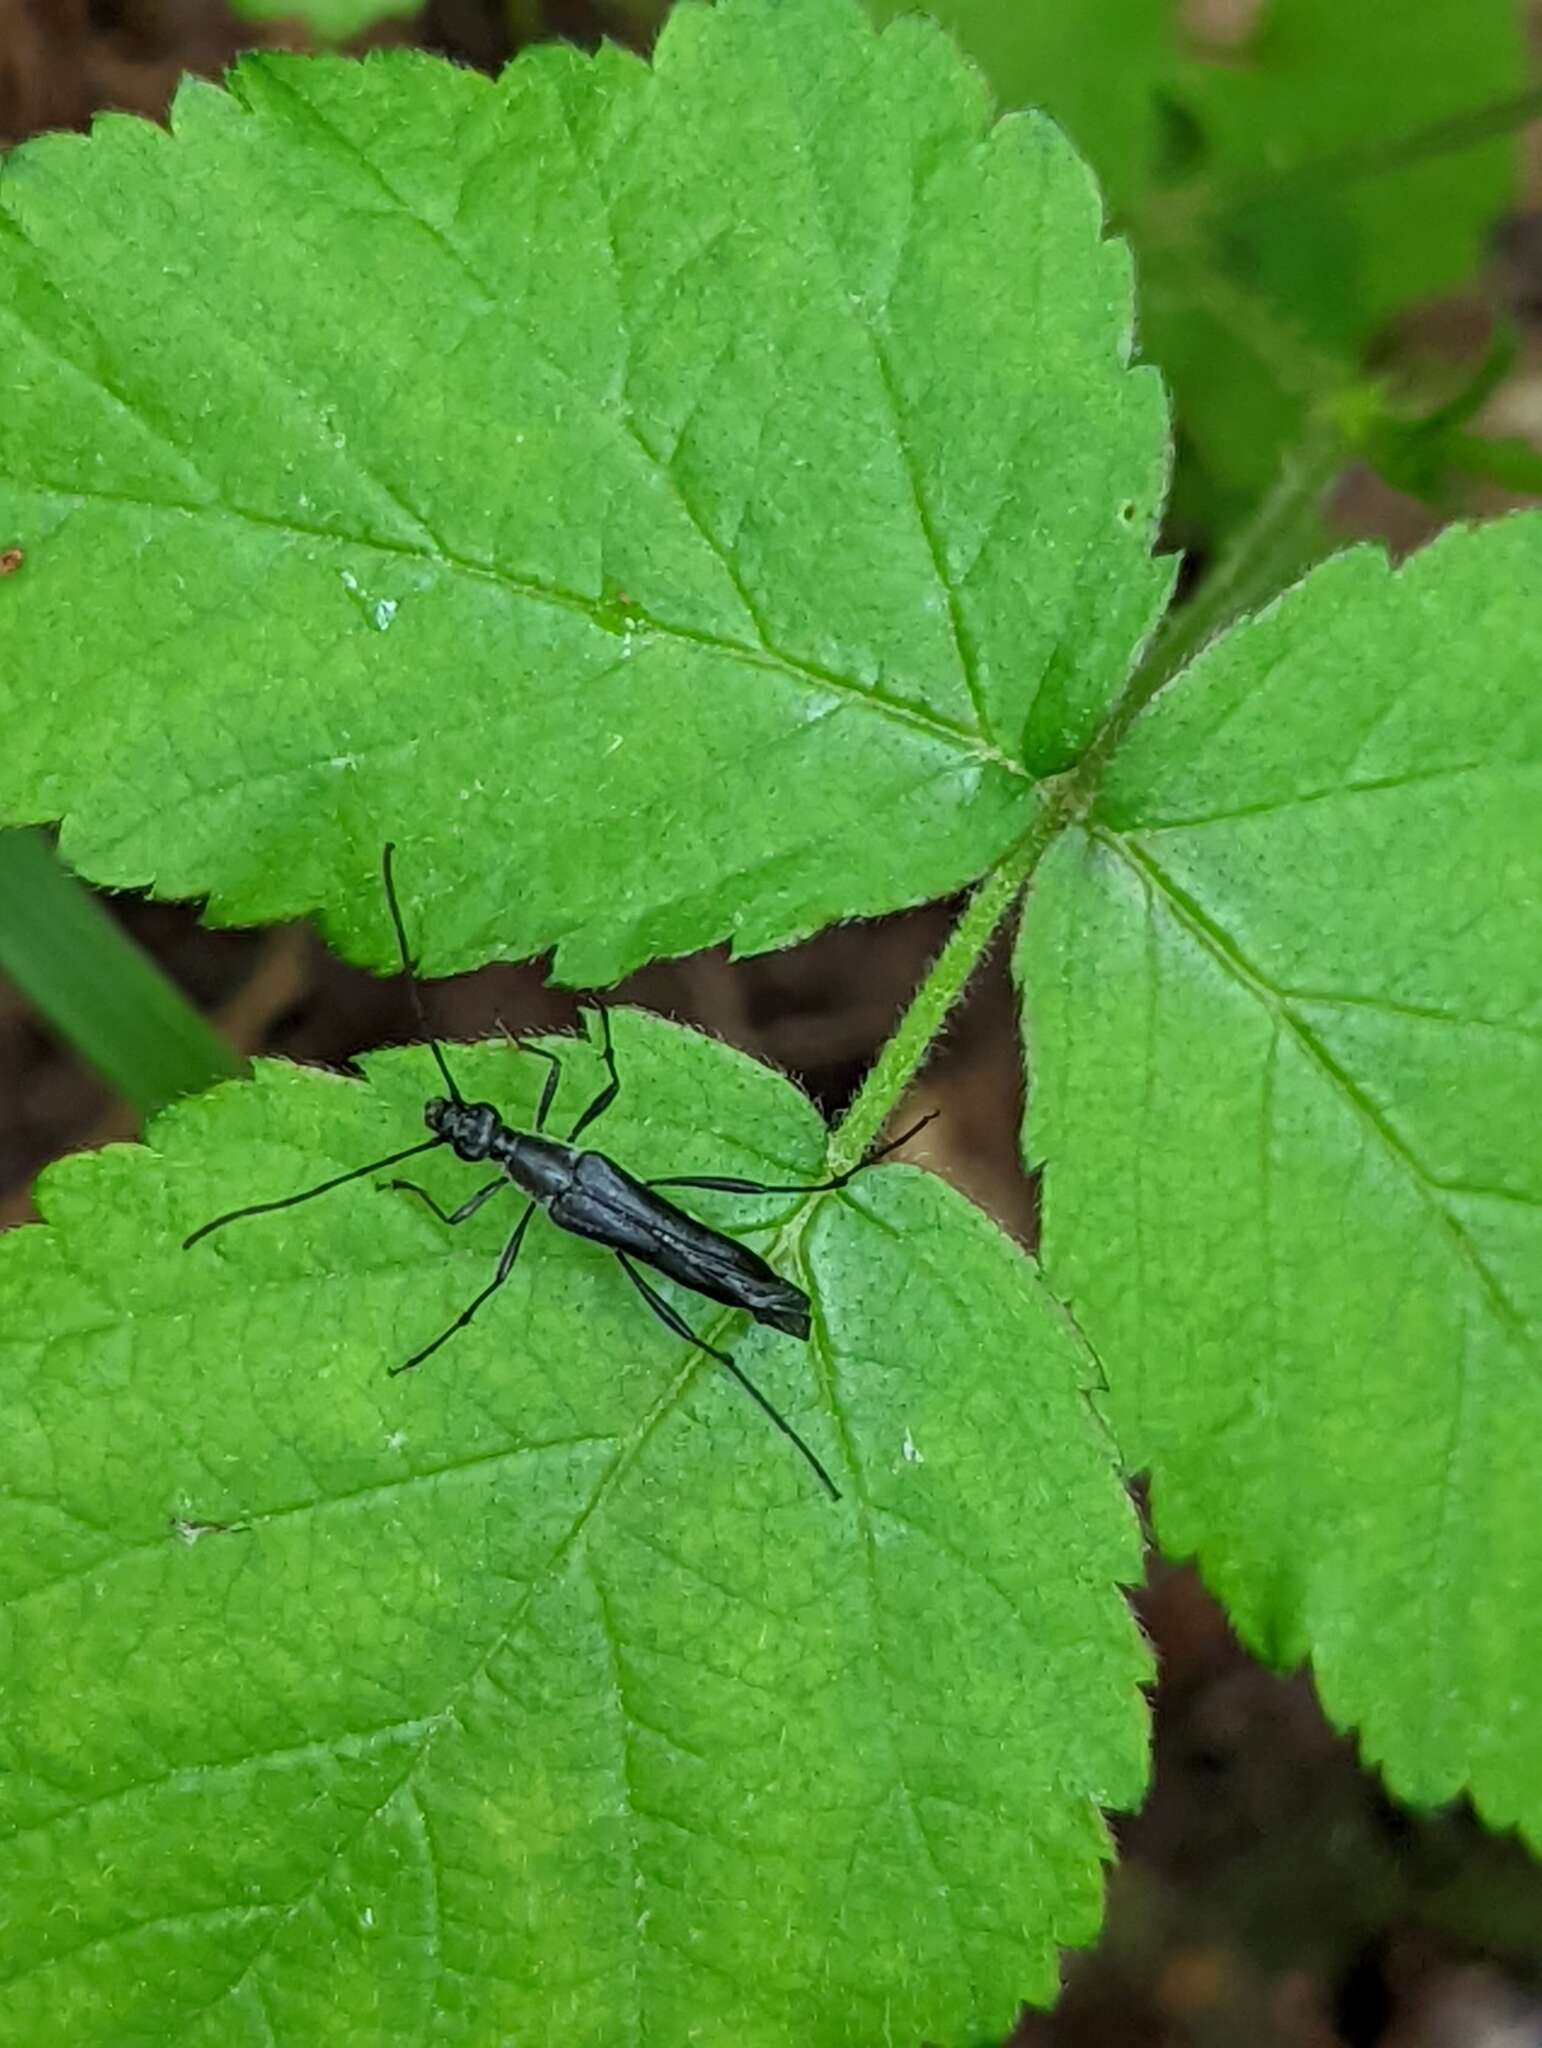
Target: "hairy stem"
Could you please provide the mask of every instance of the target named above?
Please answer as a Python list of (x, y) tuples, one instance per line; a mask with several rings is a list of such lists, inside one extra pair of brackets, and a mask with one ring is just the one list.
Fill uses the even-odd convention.
[(884, 1122), (925, 1061), (950, 1012), (963, 993), (994, 936), (1038, 862), (1065, 822), (1059, 790), (1042, 807), (1029, 831), (976, 888), (960, 918), (834, 1134), (830, 1152), (831, 1169), (840, 1173), (858, 1162), (875, 1141)]
[(1277, 485), (1221, 557), (1192, 600), (1171, 617), (1134, 671), (1094, 742), (1072, 770), (1041, 787), (1042, 806), (1027, 832), (977, 888), (833, 1136), (829, 1154), (832, 1171), (845, 1171), (865, 1154), (926, 1059), (1000, 927), (1060, 830), (1087, 811), (1109, 760), (1136, 717), (1167, 682), (1232, 621), (1278, 596), (1324, 549), (1320, 506), (1329, 485), (1347, 457), (1347, 437), (1335, 423), (1323, 421), (1286, 466)]
[(1330, 485), (1353, 453), (1346, 430), (1333, 418), (1322, 418), (1285, 462), (1274, 486), (1224, 549), (1190, 601), (1167, 616), (1078, 770), (1090, 766), (1093, 783), (1139, 713), (1211, 641), (1244, 614), (1260, 610), (1294, 582), (1327, 551), (1328, 539), (1321, 508)]

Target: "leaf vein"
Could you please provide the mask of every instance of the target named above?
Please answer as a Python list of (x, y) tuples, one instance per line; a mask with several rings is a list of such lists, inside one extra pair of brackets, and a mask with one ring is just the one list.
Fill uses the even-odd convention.
[[(891, 359), (876, 326), (853, 307), (849, 283), (844, 302), (837, 305), (840, 313), (862, 335), (889, 414), (892, 444), (908, 486), (919, 529), (929, 556), (934, 577), (945, 602), (959, 672), (966, 687), (982, 743), (994, 751), (1002, 751), (988, 714), (988, 706), (967, 624), (963, 616), (960, 591), (947, 568), (946, 557), (905, 426), (905, 409)], [(774, 62), (787, 123), (792, 130), (805, 136), (804, 144), (791, 150), (788, 160), (799, 168), (825, 241), (834, 279), (844, 280), (844, 267), (831, 219), (829, 199), (818, 165), (817, 136), (806, 133), (778, 51)], [(907, 217), (906, 235), (912, 231), (913, 214)]]
[[(199, 503), (94, 488), (87, 490), (14, 475), (4, 480), (44, 496), (80, 503), (107, 502), (139, 510), (252, 525), (292, 539), (352, 550), (361, 549), (448, 571), (489, 584), (512, 595), (576, 614), (614, 638), (614, 630), (599, 599), (458, 555), (437, 556), (374, 536), (342, 534), (219, 502)], [(840, 694), (866, 706), (873, 713), (1027, 782), (1030, 778), (1022, 763), (983, 741), (978, 733), (941, 713), (834, 670), (768, 648), (657, 618), (638, 609), (633, 616), (641, 627), (712, 654), (784, 677), (801, 687)]]
[(811, 1288), (812, 1316), (810, 1343), (845, 1462), (859, 1522), (871, 1659), (883, 1693), (883, 1719), (893, 1776), (893, 1789), (902, 1801), (914, 1837), (931, 1874), (962, 1974), (977, 1999), (978, 1987), (958, 1916), (917, 1796), (907, 1779), (896, 1729), (899, 1717), (894, 1696), (894, 1676), (882, 1647), (881, 1615), (883, 1604), (879, 1589), (873, 1524), (875, 1507), (868, 1495), (853, 1435), (839, 1398), (833, 1345), (818, 1295)]
[(1275, 1016), (1331, 1089), (1341, 1098), (1390, 1159), (1408, 1176), (1520, 1350), (1530, 1349), (1525, 1319), (1467, 1229), (1438, 1198), (1439, 1186), (1401, 1136), (1281, 991), (1244, 957), (1236, 942), (1201, 906), (1162, 871), (1146, 849), (1101, 827), (1094, 828), (1096, 837), (1162, 895), (1173, 918), (1198, 941), (1224, 971)]
[(1143, 834), (1194, 829), (1208, 825), (1277, 814), (1307, 806), (1445, 781), (1458, 780), (1471, 775), (1523, 773), (1542, 767), (1542, 761), (1522, 759), (1511, 761), (1482, 760), (1444, 765), (1438, 768), (1358, 781), (1336, 781), (1331, 785), (1216, 811), (1208, 811), (1186, 816), (1141, 817), (1120, 829)]

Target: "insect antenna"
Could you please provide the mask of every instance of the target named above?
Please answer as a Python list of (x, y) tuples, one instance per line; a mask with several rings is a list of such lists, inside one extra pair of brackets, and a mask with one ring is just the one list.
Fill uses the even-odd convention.
[(431, 1027), (422, 991), (417, 978), (417, 967), (409, 949), (393, 874), (394, 842), (386, 842), (383, 854), (383, 880), (403, 971), (407, 979), (410, 997), (421, 1032), (429, 1046), (452, 1100), (459, 1106), (464, 1106), (465, 1100), (449, 1068), (441, 1046)]
[(855, 1171), (864, 1171), (904, 1146), (940, 1115), (940, 1111), (932, 1110), (900, 1135), (867, 1153)]
[(209, 1221), (190, 1234), (183, 1242), (183, 1250), (188, 1249), (213, 1232), (235, 1221), (288, 1208), (307, 1201), (347, 1183), (364, 1177), (441, 1145), (445, 1141), (435, 1136), (384, 1158), (341, 1174), (301, 1192), (280, 1199), (243, 1206)]

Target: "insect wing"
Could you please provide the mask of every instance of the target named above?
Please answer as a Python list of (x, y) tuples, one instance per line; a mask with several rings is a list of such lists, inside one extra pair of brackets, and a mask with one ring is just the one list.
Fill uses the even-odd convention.
[(552, 1204), (550, 1215), (560, 1226), (632, 1254), (676, 1282), (712, 1300), (747, 1310), (757, 1319), (804, 1339), (808, 1334), (808, 1301), (802, 1291), (781, 1277), (754, 1250), (686, 1214), (602, 1154), (582, 1155), (571, 1191)]

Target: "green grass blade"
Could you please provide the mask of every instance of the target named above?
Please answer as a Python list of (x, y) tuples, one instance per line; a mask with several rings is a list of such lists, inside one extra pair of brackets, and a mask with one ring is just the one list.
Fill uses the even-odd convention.
[(60, 862), (43, 836), (34, 830), (0, 831), (0, 967), (104, 1080), (147, 1117), (181, 1096), (195, 1093), (242, 1070), (239, 1057), (119, 928), (96, 899)]

